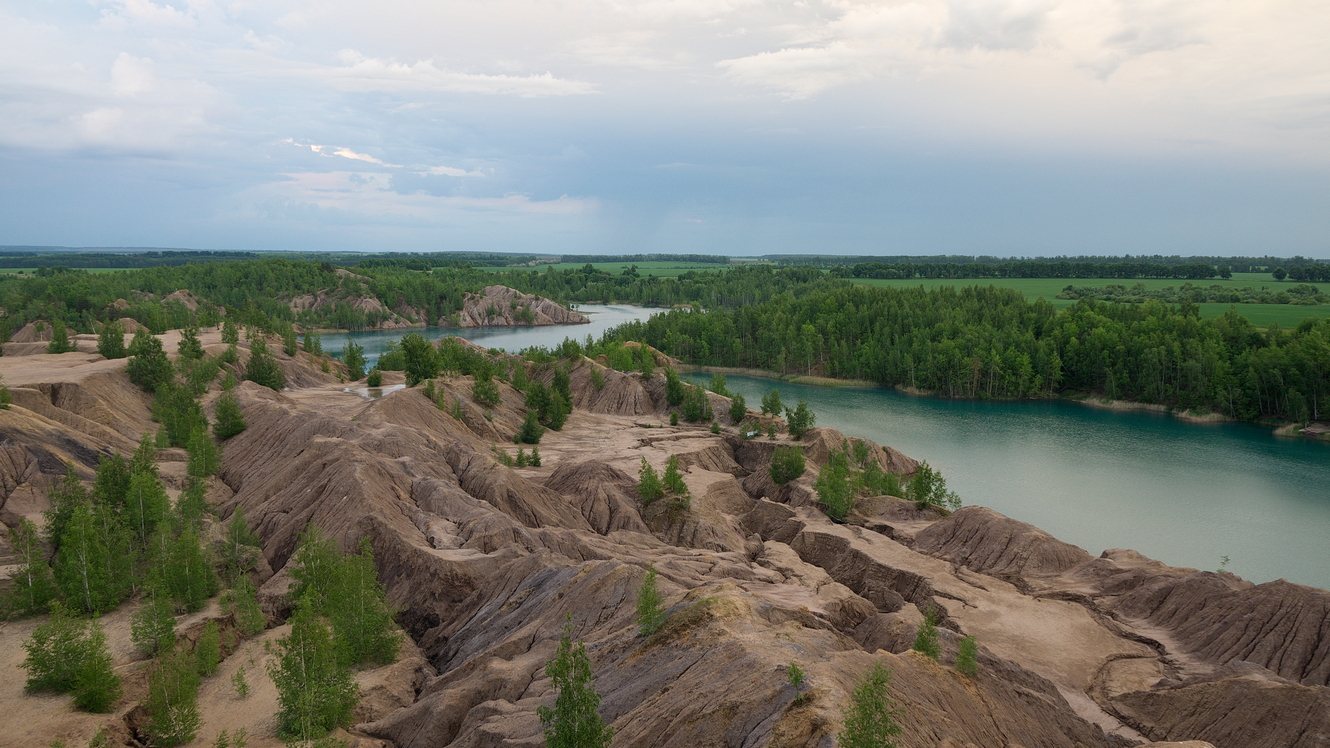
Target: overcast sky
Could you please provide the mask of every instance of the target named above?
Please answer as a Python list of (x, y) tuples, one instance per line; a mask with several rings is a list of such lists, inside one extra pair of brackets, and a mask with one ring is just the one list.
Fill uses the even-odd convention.
[(0, 5), (0, 244), (118, 245), (266, 249), (350, 249), (766, 253), (770, 252), (1055, 254), (1130, 253), (1330, 255), (1330, 8), (1326, 0), (803, 0), (789, 3), (748, 0), (1, 0)]

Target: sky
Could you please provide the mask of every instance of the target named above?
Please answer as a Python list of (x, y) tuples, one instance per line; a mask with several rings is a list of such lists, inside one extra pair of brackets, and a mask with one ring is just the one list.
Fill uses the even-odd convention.
[(1267, 254), (1330, 257), (1330, 8), (1324, 0), (476, 0), (0, 0), (0, 244), (321, 250), (502, 251), (558, 253), (696, 252), (741, 255), (800, 252), (848, 254)]

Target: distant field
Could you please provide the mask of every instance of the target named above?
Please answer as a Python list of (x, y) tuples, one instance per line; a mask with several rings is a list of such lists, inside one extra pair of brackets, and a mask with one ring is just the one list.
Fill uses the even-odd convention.
[[(689, 271), (712, 271), (724, 269), (729, 266), (724, 263), (706, 263), (659, 261), (645, 261), (641, 262), (600, 262), (590, 263), (597, 269), (616, 275), (634, 264), (641, 276), (676, 277)], [(553, 263), (534, 266), (493, 266), (479, 268), (482, 270), (498, 272), (516, 270), (543, 271), (547, 268), (562, 270), (582, 268), (587, 263)]]
[[(868, 286), (905, 288), (922, 286), (928, 288), (987, 285), (1018, 290), (1030, 299), (1043, 298), (1058, 307), (1071, 306), (1075, 301), (1057, 298), (1057, 294), (1068, 285), (1091, 287), (1121, 284), (1129, 287), (1138, 283), (1150, 288), (1180, 287), (1186, 281), (1170, 279), (1144, 279), (1138, 280), (1037, 278), (1033, 279), (922, 279), (900, 280), (872, 279), (850, 279), (854, 283)], [(1219, 317), (1232, 305), (1256, 326), (1267, 327), (1277, 324), (1282, 327), (1293, 327), (1306, 318), (1330, 318), (1330, 304), (1306, 306), (1295, 305), (1204, 303), (1198, 305), (1203, 318)], [(1273, 280), (1268, 274), (1254, 273), (1235, 273), (1230, 280), (1216, 279), (1192, 281), (1194, 285), (1219, 285), (1237, 288), (1264, 287), (1273, 289), (1294, 284), (1287, 281), (1281, 283)], [(1330, 295), (1330, 283), (1311, 283), (1324, 292)]]
[[(21, 273), (34, 274), (39, 268), (0, 268), (0, 274), (16, 274)], [(85, 270), (91, 273), (117, 272), (128, 268), (74, 268), (72, 269)]]

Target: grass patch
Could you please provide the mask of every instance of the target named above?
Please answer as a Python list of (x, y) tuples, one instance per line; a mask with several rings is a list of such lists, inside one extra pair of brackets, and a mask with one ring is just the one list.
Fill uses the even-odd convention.
[[(1067, 285), (1087, 287), (1100, 287), (1115, 284), (1130, 286), (1139, 283), (1150, 289), (1179, 287), (1188, 281), (1173, 279), (1104, 279), (1018, 278), (1011, 279), (850, 279), (854, 284), (876, 287), (913, 288), (963, 287), (980, 285), (1015, 289), (1030, 299), (1042, 298), (1059, 308), (1073, 305), (1076, 301), (1056, 298)], [(1198, 305), (1203, 318), (1218, 318), (1232, 306), (1255, 325), (1262, 327), (1277, 325), (1284, 328), (1294, 327), (1306, 318), (1330, 318), (1330, 304), (1312, 305), (1202, 303)], [(1190, 282), (1200, 286), (1217, 285), (1235, 288), (1263, 288), (1275, 289), (1292, 285), (1290, 281), (1277, 282), (1267, 273), (1235, 273), (1231, 279), (1212, 279)], [(1330, 294), (1330, 283), (1311, 283), (1324, 292)]]

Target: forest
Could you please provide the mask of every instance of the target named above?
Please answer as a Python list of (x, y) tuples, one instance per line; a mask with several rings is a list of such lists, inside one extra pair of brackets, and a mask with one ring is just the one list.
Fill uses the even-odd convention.
[(1153, 301), (1130, 305), (1083, 301), (1061, 312), (1043, 300), (1028, 301), (1015, 291), (984, 287), (924, 289), (872, 289), (827, 281), (802, 287), (798, 294), (781, 294), (760, 303), (703, 312), (676, 310), (612, 330), (607, 338), (642, 341), (689, 362), (708, 365), (761, 368), (787, 374), (812, 374), (864, 380), (957, 398), (1030, 398), (1092, 394), (1252, 420), (1270, 419), (1299, 422), (1324, 417), (1330, 392), (1330, 321), (1309, 321), (1292, 330), (1259, 330), (1233, 310), (1214, 320), (1201, 320), (1192, 306), (1173, 307)]

